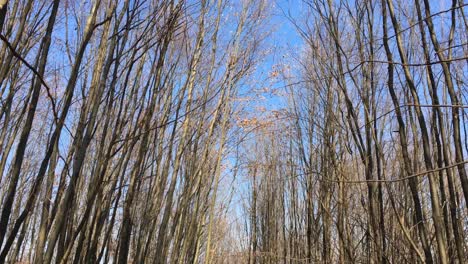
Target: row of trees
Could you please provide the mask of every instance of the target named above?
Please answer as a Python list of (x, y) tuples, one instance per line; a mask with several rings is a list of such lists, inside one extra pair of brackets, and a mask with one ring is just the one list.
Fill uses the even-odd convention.
[(254, 153), (246, 156), (243, 170), (249, 182), (248, 202), (245, 207), (246, 263), (466, 263), (468, 259), (468, 178), (467, 174), (468, 136), (467, 88), (468, 56), (468, 35), (467, 4), (462, 1), (394, 0), (360, 1), (304, 0), (301, 6), (304, 13), (293, 10), (284, 12), (304, 41), (305, 48), (294, 58), (297, 64), (281, 71), (287, 92), (286, 109), (277, 114), (277, 121), (263, 120), (256, 129), (255, 146), (247, 145)]
[(241, 106), (235, 99), (245, 81), (249, 79), (258, 63), (257, 57), (265, 34), (259, 32), (266, 10), (265, 2), (257, 0), (233, 1), (222, 0), (208, 1), (169, 0), (15, 1), (1, 0), (0, 5), (0, 97), (0, 263), (212, 263), (222, 249), (219, 243), (226, 228), (223, 203), (218, 203), (217, 194), (221, 177), (227, 169), (222, 162), (234, 143), (229, 140), (235, 128), (234, 116)]
[(253, 112), (247, 96), (263, 79), (258, 67), (269, 52), (268, 1), (259, 0), (168, 0), (0, 1), (0, 263), (362, 263), (464, 263), (468, 261), (468, 177), (467, 173), (468, 137), (468, 31), (467, 4), (460, 0), (437, 3), (427, 0), (304, 0), (283, 13), (303, 40), (304, 48), (294, 51), (291, 61), (286, 57), (269, 77), (281, 82), (285, 108), (269, 113), (262, 107)]

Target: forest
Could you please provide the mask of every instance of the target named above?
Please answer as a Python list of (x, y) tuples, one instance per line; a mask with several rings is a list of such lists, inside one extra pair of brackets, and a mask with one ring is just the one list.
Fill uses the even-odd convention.
[(0, 264), (82, 263), (229, 264), (395, 263), (468, 264), (468, 2), (459, 0), (0, 0)]

